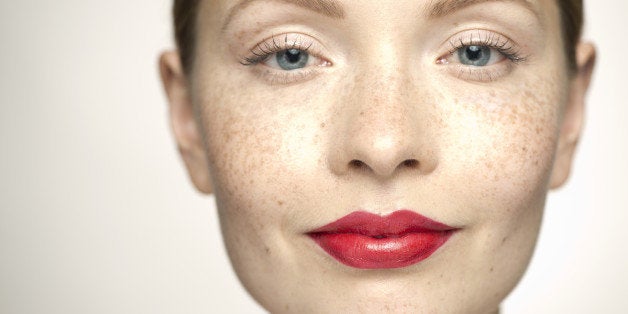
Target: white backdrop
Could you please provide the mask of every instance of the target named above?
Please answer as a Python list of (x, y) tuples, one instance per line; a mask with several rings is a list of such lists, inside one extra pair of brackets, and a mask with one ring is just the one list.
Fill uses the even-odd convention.
[[(188, 181), (169, 132), (165, 100), (158, 81), (156, 62), (159, 51), (172, 46), (170, 20), (170, 0), (64, 0), (1, 0), (0, 9), (0, 313), (264, 313), (238, 284), (222, 247), (213, 199), (197, 195)], [(565, 188), (550, 195), (539, 247), (525, 279), (504, 304), (504, 313), (628, 313), (628, 140), (628, 72), (626, 28), (628, 1), (598, 0), (588, 2), (586, 37), (595, 40), (599, 49), (599, 62), (589, 100), (587, 126), (572, 178)]]

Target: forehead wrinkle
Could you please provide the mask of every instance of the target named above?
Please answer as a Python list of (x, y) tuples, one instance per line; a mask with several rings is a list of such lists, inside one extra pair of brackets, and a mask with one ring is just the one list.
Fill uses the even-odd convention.
[(518, 4), (529, 10), (533, 13), (538, 17), (540, 16), (538, 10), (530, 0), (431, 0), (427, 7), (426, 11), (426, 15), (430, 18), (439, 18), (448, 15), (452, 14), (455, 12), (470, 6), (482, 3), (491, 2), (509, 2)]
[(223, 31), (227, 29), (233, 18), (240, 12), (253, 3), (266, 1), (267, 2), (277, 2), (295, 5), (302, 8), (318, 13), (322, 15), (336, 19), (341, 19), (345, 17), (345, 11), (341, 4), (335, 0), (242, 0), (230, 9), (222, 28)]

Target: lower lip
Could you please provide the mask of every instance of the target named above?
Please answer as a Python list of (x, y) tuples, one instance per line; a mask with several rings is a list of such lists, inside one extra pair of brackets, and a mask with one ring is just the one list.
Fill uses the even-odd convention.
[(409, 233), (398, 237), (376, 238), (359, 234), (349, 233), (311, 234), (312, 239), (330, 255), (342, 263), (355, 268), (366, 269), (400, 268), (412, 265), (425, 260), (442, 246), (452, 235), (454, 231), (435, 231), (431, 232)]

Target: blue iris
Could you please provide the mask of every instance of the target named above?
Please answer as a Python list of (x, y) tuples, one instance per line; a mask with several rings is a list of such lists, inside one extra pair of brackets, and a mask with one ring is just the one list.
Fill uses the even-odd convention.
[(287, 49), (276, 54), (276, 60), (279, 66), (284, 70), (288, 71), (297, 69), (302, 68), (307, 64), (309, 57), (308, 53), (304, 51), (297, 49)]
[(461, 64), (473, 66), (478, 66), (478, 67), (487, 65), (491, 58), (491, 48), (484, 46), (466, 46), (458, 50), (458, 54), (459, 60)]

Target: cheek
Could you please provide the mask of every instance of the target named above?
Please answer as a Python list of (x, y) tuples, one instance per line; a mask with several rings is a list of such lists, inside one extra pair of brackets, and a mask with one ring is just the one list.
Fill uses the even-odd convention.
[[(283, 240), (288, 218), (294, 210), (299, 208), (296, 204), (305, 204), (301, 199), (307, 199), (302, 182), (311, 181), (295, 178), (294, 174), (308, 172), (302, 169), (312, 169), (320, 166), (322, 158), (320, 149), (314, 149), (319, 143), (320, 129), (325, 127), (322, 116), (315, 110), (310, 110), (307, 115), (301, 114), (304, 106), (314, 108), (313, 104), (303, 100), (297, 104), (293, 103), (294, 95), (270, 94), (266, 91), (250, 91), (243, 93), (237, 89), (226, 86), (224, 90), (212, 90), (202, 93), (206, 99), (197, 99), (202, 109), (200, 113), (212, 180), (226, 246), (235, 267), (271, 267), (267, 269), (256, 269), (237, 272), (242, 277), (259, 272), (272, 273), (272, 266), (283, 261), (273, 259), (289, 253)], [(247, 263), (246, 261), (262, 256), (269, 257), (270, 263)]]
[(443, 148), (443, 166), (452, 166), (448, 171), (457, 180), (464, 180), (475, 184), (465, 186), (458, 193), (474, 194), (495, 207), (480, 209), (493, 216), (505, 211), (519, 209), (526, 204), (538, 205), (538, 202), (528, 202), (534, 199), (545, 196), (554, 156), (559, 127), (559, 114), (562, 100), (556, 87), (544, 80), (543, 84), (528, 83), (524, 84), (518, 89), (486, 91), (471, 97), (462, 97), (457, 100), (456, 109), (450, 112), (448, 131), (444, 136), (446, 144)]
[[(203, 123), (205, 127), (206, 141), (211, 176), (216, 189), (215, 194), (218, 201), (225, 205), (218, 208), (226, 208), (229, 216), (244, 215), (260, 215), (251, 219), (237, 219), (241, 221), (256, 221), (259, 225), (256, 229), (263, 227), (266, 213), (256, 213), (254, 209), (276, 207), (282, 203), (280, 196), (285, 189), (276, 185), (273, 179), (281, 175), (281, 155), (284, 129), (286, 125), (281, 125), (278, 120), (272, 118), (264, 119), (266, 115), (260, 114), (259, 110), (252, 112), (240, 107), (233, 106), (228, 98), (221, 98), (222, 104), (206, 106), (205, 119)], [(238, 101), (240, 102), (255, 103), (254, 99)], [(268, 191), (274, 191), (273, 195), (268, 195)]]
[(441, 175), (439, 185), (444, 203), (455, 201), (461, 204), (458, 217), (469, 224), (459, 245), (468, 249), (464, 262), (461, 266), (469, 281), (481, 283), (486, 286), (469, 293), (471, 299), (481, 299), (487, 297), (483, 293), (494, 292), (496, 301), (502, 299), (513, 287), (523, 273), (532, 254), (538, 233), (554, 157), (559, 127), (562, 98), (558, 86), (553, 86), (550, 82), (522, 84), (520, 89), (495, 89), (453, 98), (451, 109), (442, 114), (447, 117), (439, 141), (441, 145), (441, 155), (439, 169)]
[[(281, 196), (285, 191), (285, 187), (277, 186), (273, 179), (282, 174), (276, 159), (276, 152), (281, 151), (281, 131), (272, 120), (265, 120), (245, 110), (240, 110), (242, 103), (256, 103), (253, 99), (237, 99), (227, 96), (217, 98), (204, 105), (203, 122), (208, 161), (225, 245), (238, 276), (247, 276), (260, 272), (266, 272), (271, 269), (241, 269), (247, 265), (265, 265), (256, 263), (247, 263), (246, 261), (270, 255), (273, 237), (272, 233), (276, 231), (274, 224), (280, 217), (275, 209), (280, 208), (285, 204)], [(251, 283), (256, 281), (244, 278), (243, 283)], [(258, 290), (254, 287), (246, 287), (250, 290)], [(234, 107), (235, 101), (240, 103)]]
[[(464, 195), (467, 202), (466, 215), (474, 222), (469, 231), (475, 235), (468, 247), (474, 247), (474, 258), (483, 261), (475, 265), (490, 265), (489, 275), (495, 276), (495, 282), (501, 281), (514, 283), (513, 274), (521, 274), (533, 252), (545, 202), (558, 136), (562, 98), (557, 87), (547, 81), (538, 81), (543, 83), (523, 83), (519, 89), (489, 91), (470, 98), (460, 99), (460, 110), (456, 110), (451, 121), (460, 124), (460, 128), (451, 127), (450, 140), (447, 146), (451, 167), (449, 173), (453, 175), (450, 182), (452, 195)], [(455, 182), (471, 182), (474, 184), (455, 184)], [(486, 269), (473, 269), (483, 274)]]

